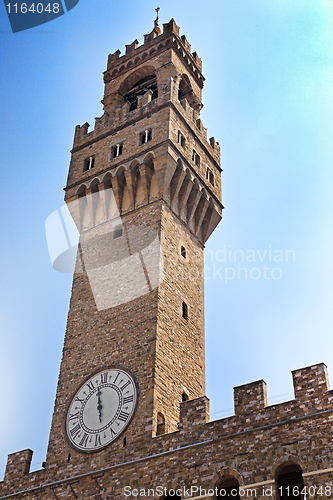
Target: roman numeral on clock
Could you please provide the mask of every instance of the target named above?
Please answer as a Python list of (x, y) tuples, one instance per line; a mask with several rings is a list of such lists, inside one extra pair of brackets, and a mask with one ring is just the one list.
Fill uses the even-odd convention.
[(129, 415), (129, 413), (122, 411), (121, 411), (119, 415), (117, 420), (122, 420), (120, 421), (126, 422), (127, 419)]
[(133, 402), (134, 398), (134, 397), (132, 394), (131, 396), (125, 397), (123, 399), (123, 404), (126, 404), (130, 402)]
[(87, 383), (87, 385), (89, 389), (89, 391), (93, 391), (94, 389), (93, 381), (91, 381)]
[(130, 383), (129, 379), (120, 389), (123, 391)]
[(94, 446), (96, 447), (101, 445), (101, 438), (99, 434), (98, 433), (95, 437), (95, 444)]
[(79, 412), (80, 414), (79, 410), (77, 413), (69, 415), (69, 421), (73, 420), (77, 418), (79, 418)]
[(79, 444), (81, 446), (82, 446), (86, 447), (89, 435), (86, 433), (85, 432)]
[(102, 373), (101, 376), (101, 384), (103, 384), (107, 382), (108, 374), (108, 372), (104, 373)]
[(70, 430), (70, 433), (74, 440), (77, 437), (81, 430), (81, 428), (79, 424), (78, 424)]

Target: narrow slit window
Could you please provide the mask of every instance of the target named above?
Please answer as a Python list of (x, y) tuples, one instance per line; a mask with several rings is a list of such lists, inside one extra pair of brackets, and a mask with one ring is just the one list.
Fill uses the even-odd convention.
[(183, 390), (182, 395), (182, 402), (184, 402), (188, 400), (189, 399), (188, 394), (186, 394)]
[(181, 246), (181, 255), (185, 260), (186, 258), (186, 250), (184, 246)]
[(162, 413), (158, 413), (157, 417), (157, 421), (156, 436), (158, 436), (166, 433), (166, 428), (165, 419)]
[(182, 317), (186, 320), (188, 320), (188, 307), (186, 303), (184, 301), (182, 304)]
[(178, 142), (184, 149), (185, 145), (185, 138), (181, 132), (179, 130), (178, 133)]

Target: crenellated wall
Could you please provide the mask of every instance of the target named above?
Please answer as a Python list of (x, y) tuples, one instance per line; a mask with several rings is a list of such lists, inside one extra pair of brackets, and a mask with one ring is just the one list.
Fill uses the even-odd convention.
[(126, 54), (120, 57), (121, 52), (118, 49), (114, 54), (109, 54), (108, 59), (107, 69), (104, 75), (104, 81), (107, 83), (113, 79), (142, 63), (156, 52), (167, 49), (171, 43), (185, 64), (187, 69), (197, 81), (199, 86), (203, 87), (204, 79), (202, 72), (202, 62), (196, 52), (191, 53), (191, 46), (187, 41), (185, 35), (179, 38), (179, 28), (172, 18), (169, 23), (163, 24), (163, 33), (159, 36), (154, 29), (149, 35), (145, 35), (143, 45), (139, 46), (137, 40), (126, 46)]
[(52, 471), (47, 469), (28, 474), (32, 454), (31, 449), (9, 455), (5, 479), (0, 485), (3, 498), (16, 498), (12, 488), (19, 486), (28, 498), (35, 498), (43, 492), (43, 498), (52, 499), (55, 491), (57, 498), (72, 498), (71, 485), (78, 498), (104, 499), (125, 499), (124, 489), (127, 485), (133, 488), (153, 488), (159, 485), (170, 488), (193, 488), (192, 495), (181, 494), (181, 498), (212, 498), (194, 490), (200, 487), (204, 490), (215, 488), (225, 478), (236, 478), (244, 492), (252, 488), (251, 498), (278, 500), (276, 489), (276, 475), (283, 465), (296, 464), (301, 467), (305, 487), (319, 493), (311, 496), (319, 500), (326, 500), (332, 497), (333, 483), (332, 452), (333, 391), (329, 390), (326, 366), (322, 363), (293, 371), (295, 399), (280, 404), (267, 406), (265, 381), (261, 380), (234, 388), (235, 416), (209, 422), (209, 400), (205, 396), (180, 403), (180, 417), (177, 431), (153, 438), (144, 436), (138, 449), (125, 449), (121, 463), (114, 461), (101, 467), (92, 457), (90, 461), (90, 472), (83, 474), (73, 465)]

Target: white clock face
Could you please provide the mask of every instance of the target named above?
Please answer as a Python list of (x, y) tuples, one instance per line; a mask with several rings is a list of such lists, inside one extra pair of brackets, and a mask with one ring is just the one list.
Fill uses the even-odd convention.
[(122, 368), (111, 368), (100, 371), (89, 378), (79, 389), (73, 398), (67, 412), (65, 425), (66, 435), (72, 447), (80, 451), (87, 452), (95, 451), (103, 448), (115, 440), (125, 429), (129, 424), (135, 410), (137, 401), (137, 390), (135, 381), (132, 375)]

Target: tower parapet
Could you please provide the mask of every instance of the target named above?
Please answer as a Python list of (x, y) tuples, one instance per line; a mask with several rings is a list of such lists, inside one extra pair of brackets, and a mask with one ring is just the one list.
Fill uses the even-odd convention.
[[(163, 199), (199, 240), (203, 245), (222, 217), (220, 151), (219, 145), (214, 138), (207, 139), (207, 130), (199, 117), (202, 106), (201, 93), (204, 79), (201, 73), (201, 62), (196, 53), (191, 54), (191, 46), (185, 36), (179, 37), (179, 27), (172, 21), (163, 25), (162, 35), (158, 26), (145, 38), (145, 43), (139, 47), (137, 40), (126, 46), (126, 54), (120, 57), (120, 50), (108, 56), (108, 70), (104, 73), (105, 89), (103, 101), (104, 115), (96, 118), (94, 130), (90, 131), (88, 123), (76, 127), (71, 162), (66, 190), (66, 202), (82, 196), (89, 185), (103, 184), (107, 175), (109, 175), (121, 215), (158, 199)], [(149, 193), (137, 201), (136, 193), (143, 193), (137, 186), (144, 183), (143, 191)], [(144, 165), (145, 174), (141, 174), (135, 165)], [(115, 183), (122, 187), (116, 189)]]

